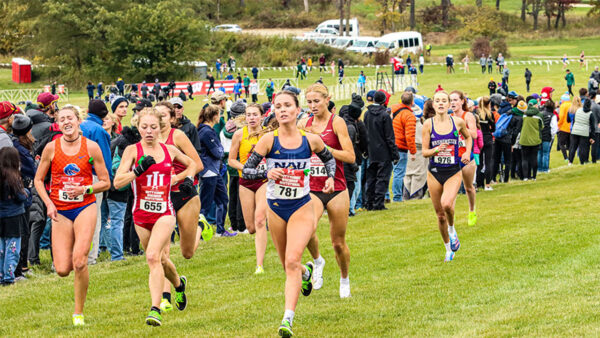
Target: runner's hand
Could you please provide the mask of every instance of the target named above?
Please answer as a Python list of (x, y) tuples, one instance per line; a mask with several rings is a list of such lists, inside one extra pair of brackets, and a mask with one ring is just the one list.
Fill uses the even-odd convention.
[(325, 185), (321, 192), (325, 193), (330, 194), (334, 192), (334, 179), (330, 177), (325, 181)]
[(147, 170), (148, 170), (150, 166), (156, 163), (153, 157), (151, 156), (143, 156), (138, 163), (138, 165), (133, 171), (138, 178), (141, 174), (142, 174)]
[(188, 177), (186, 177), (181, 183), (179, 186), (179, 190), (184, 193), (188, 195), (190, 195), (194, 192), (194, 188), (193, 181)]
[(273, 168), (267, 172), (267, 177), (270, 179), (274, 180), (278, 180), (282, 178), (284, 173), (284, 172), (282, 168)]
[(443, 143), (437, 146), (438, 152), (445, 151), (447, 149), (448, 145), (449, 144)]
[(75, 198), (79, 196), (84, 195), (86, 188), (83, 186), (66, 186), (65, 185), (64, 190), (69, 198)]
[(465, 152), (465, 154), (464, 152), (461, 158), (461, 162), (466, 165), (467, 163), (468, 165), (471, 160), (470, 159), (470, 154), (469, 152)]
[(56, 222), (58, 221), (58, 215), (57, 210), (53, 203), (52, 203), (48, 206), (47, 207), (47, 216), (51, 219)]

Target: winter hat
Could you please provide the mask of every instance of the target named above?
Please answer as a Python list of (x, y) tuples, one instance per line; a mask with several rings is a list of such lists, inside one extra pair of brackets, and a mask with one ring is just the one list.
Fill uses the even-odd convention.
[(328, 111), (330, 111), (331, 112), (334, 107), (335, 109), (335, 102), (332, 100), (330, 100), (328, 104)]
[(539, 103), (538, 102), (536, 99), (533, 99), (529, 100), (528, 104), (531, 106), (535, 106)]
[(132, 110), (135, 112), (136, 111), (140, 111), (145, 108), (151, 108), (152, 106), (152, 104), (150, 100), (146, 99), (141, 99), (137, 101), (135, 106)]
[(44, 92), (40, 94), (39, 94), (37, 98), (37, 102), (41, 109), (42, 108), (46, 108), (50, 106), (53, 103), (59, 100), (59, 96), (58, 95), (54, 95), (49, 92)]
[(535, 93), (531, 95), (531, 97), (537, 100), (541, 99), (540, 98), (540, 95), (536, 93)]
[(373, 99), (376, 104), (384, 105), (385, 103), (387, 98), (383, 91), (378, 91), (374, 94)]
[(348, 107), (348, 112), (351, 117), (355, 119), (359, 118), (362, 112), (362, 108), (364, 107), (364, 101), (363, 101), (361, 96), (353, 92), (352, 97), (352, 101), (350, 105)]
[(436, 92), (443, 91), (444, 90), (441, 86), (441, 84), (438, 84), (438, 86), (435, 91)]
[(114, 98), (113, 99), (111, 102), (111, 108), (113, 113), (114, 113), (121, 102), (128, 102), (126, 98), (122, 96), (118, 96)]
[(17, 111), (14, 105), (8, 101), (2, 101), (4, 102), (0, 102), (0, 119), (4, 119), (16, 113)]
[(30, 101), (26, 101), (25, 110), (26, 111), (33, 109), (37, 110), (38, 108), (39, 110), (39, 106)]
[(413, 93), (414, 94), (418, 93), (417, 92), (417, 91), (414, 87), (410, 86), (409, 86), (405, 88), (405, 92), (409, 92), (409, 91)]
[(386, 99), (384, 103), (385, 106), (387, 107), (389, 103), (390, 97), (391, 99), (391, 94), (390, 94), (386, 91), (382, 89), (380, 90), (378, 90), (384, 93), (386, 97)]
[(287, 86), (286, 85), (285, 90), (288, 91), (295, 93), (296, 95), (300, 95), (301, 90), (299, 88), (292, 86)]
[(272, 104), (270, 102), (266, 102), (262, 104), (263, 112), (264, 110), (265, 114), (271, 109)]
[(518, 94), (514, 91), (509, 91), (507, 95), (507, 97), (512, 98), (517, 98), (518, 96)]
[(89, 101), (88, 110), (88, 114), (93, 114), (101, 118), (102, 120), (108, 114), (108, 110), (105, 103), (101, 100), (93, 99)]
[(241, 99), (239, 99), (231, 105), (229, 115), (231, 119), (235, 118), (240, 115), (245, 114), (246, 107), (246, 103)]
[(517, 105), (517, 109), (522, 112), (525, 113), (527, 109), (527, 104), (522, 100), (520, 101), (519, 101)]
[(13, 132), (16, 136), (20, 136), (25, 135), (30, 131), (33, 125), (33, 121), (26, 115), (22, 114), (16, 114), (13, 121), (12, 126)]
[(567, 93), (563, 94), (560, 99), (563, 102), (570, 101), (571, 99), (569, 93), (568, 95), (568, 91)]
[(366, 95), (367, 101), (373, 101), (374, 95), (376, 91), (374, 90), (370, 90)]

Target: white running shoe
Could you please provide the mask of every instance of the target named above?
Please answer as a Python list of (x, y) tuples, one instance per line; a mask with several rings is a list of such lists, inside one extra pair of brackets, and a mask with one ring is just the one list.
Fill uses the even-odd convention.
[(348, 283), (344, 283), (340, 282), (340, 291), (339, 289), (340, 294), (340, 298), (347, 298), (351, 297), (350, 286), (349, 281)]
[(484, 190), (487, 191), (493, 191), (494, 189), (490, 186), (486, 186)]
[(324, 258), (322, 264), (318, 264), (316, 263), (314, 264), (315, 266), (312, 277), (313, 287), (313, 289), (317, 290), (323, 287), (323, 272), (325, 264)]

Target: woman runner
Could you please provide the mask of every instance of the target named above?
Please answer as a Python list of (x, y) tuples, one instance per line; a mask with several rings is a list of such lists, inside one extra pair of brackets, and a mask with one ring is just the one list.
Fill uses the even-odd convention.
[[(193, 256), (196, 242), (201, 237), (197, 235), (198, 221), (200, 209), (200, 200), (198, 194), (198, 180), (196, 175), (203, 169), (203, 165), (196, 150), (191, 142), (184, 132), (178, 129), (172, 128), (171, 123), (176, 120), (176, 114), (174, 106), (168, 102), (164, 101), (159, 103), (154, 107), (161, 115), (164, 126), (160, 131), (159, 142), (168, 145), (172, 145), (182, 152), (188, 157), (193, 160), (196, 166), (196, 170), (192, 179), (188, 180), (186, 179), (179, 183), (172, 186), (170, 195), (179, 228), (180, 240), (180, 246), (183, 257), (189, 259)], [(173, 308), (171, 302), (171, 286), (166, 280), (160, 307), (162, 311), (171, 311)], [(179, 174), (185, 170), (186, 166), (177, 161), (173, 161), (173, 166), (175, 175)], [(168, 242), (165, 254), (169, 258), (170, 242)]]
[[(466, 163), (460, 163), (462, 174), (463, 182), (468, 200), (469, 207), (468, 222), (468, 226), (475, 226), (477, 221), (476, 208), (476, 190), (474, 184), (475, 174), (477, 167), (471, 152), (470, 153), (470, 161)], [(477, 139), (477, 128), (474, 115), (469, 111), (465, 97), (461, 91), (455, 90), (450, 93), (450, 107), (453, 112), (451, 116), (460, 118), (465, 122), (472, 140)], [(462, 154), (466, 152), (467, 146), (467, 140), (459, 133), (459, 149), (458, 156), (462, 158)], [(470, 148), (471, 150), (473, 146), (472, 143)]]
[[(243, 178), (251, 180), (268, 178), (266, 195), (269, 208), (267, 216), (273, 242), (286, 273), (285, 296), (285, 310), (283, 319), (278, 331), (281, 337), (292, 337), (292, 325), (295, 309), (300, 291), (307, 297), (312, 291), (312, 280), (313, 262), (301, 265), (302, 254), (314, 230), (314, 213), (310, 193), (309, 178), (312, 151), (316, 153), (324, 164), (327, 177), (323, 191), (331, 193), (334, 189), (335, 161), (319, 136), (305, 133), (297, 128), (296, 121), (300, 108), (296, 94), (284, 90), (275, 97), (274, 104), (275, 115), (280, 127), (273, 132), (267, 133), (259, 140), (242, 171)], [(256, 169), (266, 155), (267, 161), (267, 171)]]
[[(460, 243), (454, 227), (454, 207), (457, 194), (461, 184), (461, 172), (460, 163), (468, 164), (471, 160), (472, 139), (463, 119), (451, 117), (447, 112), (450, 105), (450, 96), (444, 91), (435, 92), (433, 103), (436, 112), (435, 116), (425, 121), (422, 131), (422, 153), (424, 157), (431, 157), (428, 172), (427, 182), (432, 202), (438, 218), (438, 227), (445, 245), (446, 251), (445, 262), (453, 261), (454, 254), (460, 247)], [(464, 137), (466, 148), (465, 152), (459, 157), (459, 134)]]
[[(348, 133), (347, 125), (342, 118), (336, 116), (327, 109), (330, 101), (328, 90), (324, 85), (317, 83), (308, 87), (305, 92), (307, 103), (313, 115), (305, 121), (305, 129), (319, 135), (336, 160), (335, 181), (333, 194), (323, 192), (327, 177), (327, 173), (323, 164), (315, 154), (311, 159), (311, 171), (310, 184), (311, 196), (314, 201), (315, 230), (325, 209), (327, 210), (330, 226), (331, 239), (341, 274), (340, 281), (340, 298), (350, 297), (350, 287), (348, 275), (349, 271), (350, 253), (345, 239), (345, 235), (348, 221), (349, 200), (342, 162), (354, 163), (355, 159), (354, 149)], [(320, 254), (316, 230), (308, 244), (308, 248), (314, 260), (315, 268), (313, 277), (314, 289), (320, 289), (323, 284), (323, 272), (325, 261)]]
[[(257, 266), (254, 274), (260, 274), (264, 273), (263, 263), (267, 244), (267, 233), (265, 224), (266, 220), (266, 179), (248, 180), (243, 178), (241, 171), (244, 165), (254, 149), (262, 134), (262, 129), (261, 125), (264, 112), (262, 106), (258, 104), (252, 104), (246, 107), (245, 116), (246, 126), (236, 131), (233, 136), (228, 162), (231, 167), (239, 170), (240, 174), (239, 187), (239, 195), (241, 203), (245, 226), (251, 234), (256, 233), (255, 240), (256, 260)], [(266, 170), (266, 164), (264, 160), (260, 164), (262, 171)]]
[[(159, 307), (161, 302), (161, 294), (165, 277), (172, 283), (176, 290), (175, 305), (180, 310), (184, 310), (187, 304), (185, 292), (187, 281), (185, 276), (179, 276), (174, 265), (169, 258), (165, 255), (176, 221), (171, 199), (171, 186), (185, 180), (189, 183), (196, 172), (196, 166), (194, 162), (175, 147), (159, 143), (160, 132), (165, 126), (162, 116), (158, 111), (152, 108), (147, 108), (139, 112), (137, 119), (132, 122), (138, 129), (142, 138), (140, 142), (125, 149), (121, 163), (115, 176), (114, 183), (116, 190), (132, 183), (134, 201), (133, 218), (140, 241), (146, 253), (146, 259), (150, 270), (149, 285), (152, 303), (152, 307), (146, 319), (146, 324), (154, 326), (160, 326), (162, 322), (161, 311)], [(177, 175), (173, 175), (175, 160), (188, 168)]]
[[(100, 148), (98, 144), (82, 136), (79, 128), (81, 119), (78, 111), (70, 107), (61, 109), (56, 115), (56, 120), (63, 136), (47, 144), (43, 151), (34, 182), (36, 190), (47, 208), (47, 215), (52, 221), (52, 241), (53, 263), (58, 276), (65, 277), (75, 270), (74, 288), (75, 294), (75, 307), (72, 319), (74, 326), (84, 326), (83, 310), (89, 283), (87, 260), (97, 220), (97, 210), (95, 194), (110, 189), (110, 181)], [(51, 171), (50, 196), (45, 189), (44, 180), (49, 170)], [(93, 184), (93, 169), (97, 175), (99, 181)]]

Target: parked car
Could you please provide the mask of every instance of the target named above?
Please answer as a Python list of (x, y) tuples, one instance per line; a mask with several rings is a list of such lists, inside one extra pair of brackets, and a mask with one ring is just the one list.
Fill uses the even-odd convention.
[(379, 38), (373, 37), (368, 37), (362, 36), (364, 37), (355, 37), (352, 45), (346, 49), (349, 51), (357, 52), (365, 54), (370, 54), (379, 50), (375, 46), (377, 43)]
[[(345, 18), (342, 22), (343, 27), (340, 28), (340, 20), (338, 19), (334, 19), (330, 20), (327, 20), (321, 23), (317, 26), (317, 29), (322, 28), (333, 28), (337, 30), (338, 32), (343, 30), (343, 29), (347, 24)], [(356, 37), (359, 36), (359, 24), (357, 18), (353, 18), (349, 20), (349, 32), (350, 36)]]
[(224, 25), (219, 25), (214, 27), (212, 30), (214, 32), (219, 31), (230, 32), (234, 32), (239, 33), (237, 32), (242, 32), (242, 30), (239, 25), (235, 24), (222, 24)]
[(379, 40), (375, 47), (379, 49), (390, 49), (397, 50), (399, 54), (411, 53), (415, 54), (421, 52), (423, 49), (422, 35), (418, 32), (410, 31), (404, 32), (399, 32), (387, 34), (379, 38)]

